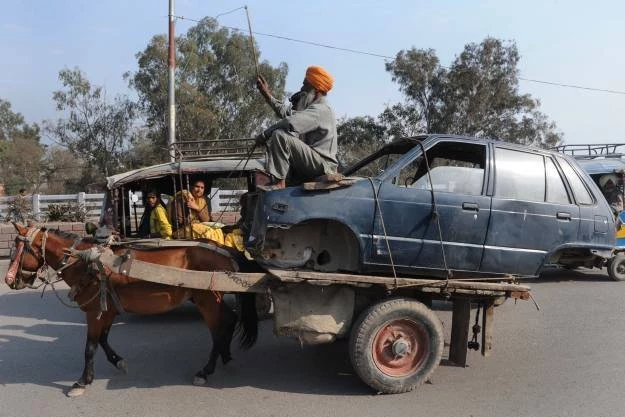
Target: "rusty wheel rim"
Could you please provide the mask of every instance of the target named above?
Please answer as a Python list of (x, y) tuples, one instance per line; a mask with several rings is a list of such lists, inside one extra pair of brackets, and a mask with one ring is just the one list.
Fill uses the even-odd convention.
[(409, 375), (415, 372), (422, 364), (430, 352), (428, 333), (423, 325), (408, 319), (401, 319), (388, 322), (381, 327), (376, 333), (373, 341), (372, 352), (373, 360), (377, 368), (382, 372), (387, 375), (395, 377), (401, 377)]

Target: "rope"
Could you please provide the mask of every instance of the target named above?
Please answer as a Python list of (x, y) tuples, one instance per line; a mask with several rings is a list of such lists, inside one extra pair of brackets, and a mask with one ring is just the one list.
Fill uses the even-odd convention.
[(439, 237), (439, 240), (441, 244), (441, 251), (443, 262), (444, 268), (447, 273), (447, 280), (453, 276), (453, 275), (447, 264), (442, 234), (442, 228), (440, 224), (440, 217), (438, 212), (430, 169), (428, 160), (425, 148), (422, 142), (418, 140), (418, 143), (422, 150), (424, 159), (426, 166), (432, 199), (432, 213), (436, 220)]
[[(253, 153), (256, 148), (255, 142), (250, 148), (244, 160), (244, 164), (241, 170), (244, 171)], [(221, 220), (225, 212), (225, 207), (228, 207), (232, 199), (233, 195), (232, 193), (229, 197), (225, 206), (220, 212), (218, 219), (217, 217), (217, 223)], [(228, 180), (241, 163), (240, 160), (235, 167), (226, 178)], [(218, 187), (210, 197), (211, 200), (216, 195), (219, 190)]]
[(395, 267), (389, 241), (385, 225), (381, 208), (379, 204), (379, 200), (377, 191), (374, 183), (371, 177), (367, 177), (372, 186), (374, 197), (375, 202), (378, 210), (383, 231), (391, 265), (393, 273), (394, 279), (394, 286), (396, 290), (398, 288), (396, 268)]

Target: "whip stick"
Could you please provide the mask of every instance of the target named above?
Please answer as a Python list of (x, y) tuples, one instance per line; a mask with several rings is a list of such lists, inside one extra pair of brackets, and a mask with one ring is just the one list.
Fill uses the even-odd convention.
[(255, 68), (257, 77), (260, 75), (258, 65), (257, 57), (255, 48), (254, 44), (254, 40), (252, 32), (251, 22), (247, 5), (245, 7), (249, 32), (252, 51), (254, 59)]

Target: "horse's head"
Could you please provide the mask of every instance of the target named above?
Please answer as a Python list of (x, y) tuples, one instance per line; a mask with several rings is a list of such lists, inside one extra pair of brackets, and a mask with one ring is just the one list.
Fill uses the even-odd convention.
[(11, 249), (11, 261), (5, 279), (5, 281), (11, 289), (19, 290), (33, 285), (38, 271), (45, 263), (45, 258), (43, 250), (44, 241), (47, 234), (45, 229), (33, 227), (32, 225), (24, 226), (18, 222), (13, 224), (18, 233)]

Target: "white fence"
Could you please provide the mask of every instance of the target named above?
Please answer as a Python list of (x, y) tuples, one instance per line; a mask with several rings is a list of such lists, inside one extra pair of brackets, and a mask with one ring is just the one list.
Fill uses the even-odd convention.
[[(75, 194), (49, 195), (39, 194), (28, 195), (24, 198), (31, 203), (32, 211), (32, 217), (43, 222), (48, 219), (48, 207), (52, 204), (64, 204), (73, 203), (85, 208), (87, 215), (87, 220), (97, 222), (99, 219), (104, 198), (104, 193), (93, 193), (91, 194), (82, 192)], [(211, 212), (216, 213), (223, 211), (239, 211), (239, 197), (247, 190), (224, 190), (213, 188), (209, 196), (211, 197)], [(0, 220), (5, 219), (7, 214), (10, 202), (14, 200), (17, 196), (9, 196), (5, 197), (0, 197)], [(140, 192), (134, 193), (139, 197), (136, 206), (131, 205), (131, 216), (134, 217), (136, 208), (136, 215), (139, 219), (143, 213), (144, 209)]]

